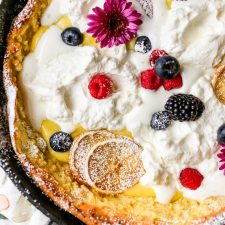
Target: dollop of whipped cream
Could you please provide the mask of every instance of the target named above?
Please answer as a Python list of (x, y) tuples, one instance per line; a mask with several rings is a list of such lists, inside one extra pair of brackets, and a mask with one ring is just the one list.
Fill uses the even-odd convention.
[[(126, 128), (131, 131), (136, 141), (144, 147), (143, 160), (146, 172), (140, 182), (154, 189), (158, 201), (162, 203), (168, 203), (178, 189), (186, 197), (201, 201), (208, 197), (224, 195), (225, 179), (222, 172), (218, 170), (218, 166), (216, 142), (216, 132), (218, 128), (225, 120), (225, 106), (219, 103), (215, 97), (210, 83), (214, 72), (213, 68), (220, 62), (225, 52), (225, 2), (220, 0), (202, 0), (174, 1), (170, 11), (166, 10), (165, 0), (153, 0), (154, 14), (153, 20), (146, 16), (138, 1), (132, 0), (134, 6), (142, 15), (143, 22), (137, 35), (144, 35), (149, 37), (152, 43), (153, 49), (163, 49), (179, 60), (182, 67), (183, 86), (181, 89), (168, 92), (161, 88), (156, 92), (146, 90), (140, 87), (138, 79), (140, 72), (149, 68), (149, 54), (127, 51), (125, 44), (111, 49), (106, 48), (102, 49), (88, 46), (72, 47), (65, 45), (61, 39), (61, 30), (53, 24), (63, 15), (67, 15), (75, 26), (85, 31), (87, 27), (87, 21), (86, 16), (95, 5), (103, 6), (104, 0), (53, 0), (42, 17), (42, 25), (50, 26), (41, 38), (34, 52), (29, 54), (25, 59), (21, 78), (29, 116), (35, 128), (39, 129), (43, 119), (48, 118), (59, 124), (64, 131), (70, 132), (74, 130), (75, 125), (79, 123), (88, 129), (106, 128), (110, 130), (115, 130)], [(153, 113), (163, 110), (167, 99), (175, 93), (190, 93), (200, 98), (204, 103), (206, 108), (202, 117), (197, 122), (175, 122), (165, 131), (155, 131), (150, 128), (150, 120)], [(98, 72), (103, 72), (108, 74), (116, 85), (116, 91), (109, 98), (102, 100), (96, 100), (91, 97), (88, 90), (88, 83), (91, 76)], [(179, 181), (179, 174), (184, 167), (195, 167), (203, 174), (204, 178), (202, 185), (198, 190), (194, 191), (184, 188)]]
[[(45, 32), (34, 53), (29, 55), (25, 60), (24, 64), (23, 79), (24, 85), (34, 91), (41, 101), (45, 101), (47, 104), (45, 109), (47, 118), (51, 119), (60, 124), (63, 130), (70, 132), (74, 130), (75, 124), (81, 123), (85, 128), (90, 129), (106, 128), (115, 130), (122, 129), (125, 125), (123, 122), (123, 116), (133, 109), (132, 108), (141, 104), (141, 99), (138, 93), (138, 81), (137, 77), (138, 71), (134, 65), (128, 61), (123, 61), (127, 54), (126, 46), (125, 45), (102, 51), (94, 47), (89, 46), (77, 47), (71, 47), (67, 46), (60, 40), (61, 30), (57, 27), (53, 25)], [(96, 72), (103, 72), (109, 74), (115, 85), (116, 91), (111, 97), (100, 101), (92, 98), (87, 87), (90, 79)], [(36, 66), (35, 73), (33, 70), (34, 63)], [(37, 126), (40, 126), (40, 121), (38, 121)]]

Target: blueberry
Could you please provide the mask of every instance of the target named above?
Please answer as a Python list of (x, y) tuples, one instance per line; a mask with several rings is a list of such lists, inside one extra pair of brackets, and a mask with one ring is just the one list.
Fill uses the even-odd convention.
[(73, 140), (70, 134), (63, 132), (59, 131), (61, 132), (57, 132), (53, 134), (50, 138), (49, 142), (52, 149), (57, 152), (65, 152), (69, 150), (70, 150), (70, 148), (72, 144)]
[(219, 144), (225, 145), (225, 124), (224, 124), (220, 127), (219, 128), (217, 132), (217, 140)]
[(157, 74), (160, 78), (165, 79), (171, 79), (177, 76), (180, 72), (180, 65), (177, 59), (171, 56), (161, 56), (156, 62), (154, 67)]
[(136, 41), (135, 46), (135, 51), (142, 53), (146, 53), (150, 51), (152, 48), (152, 46), (150, 40), (147, 36), (139, 36)]
[(76, 46), (80, 45), (83, 41), (83, 35), (78, 28), (74, 27), (70, 27), (70, 28), (65, 29), (61, 34), (62, 39), (65, 44), (72, 46)]
[(162, 112), (157, 112), (153, 114), (150, 125), (152, 129), (159, 130), (164, 130), (168, 128), (170, 126), (171, 122), (171, 116), (169, 112), (167, 111), (160, 111)]

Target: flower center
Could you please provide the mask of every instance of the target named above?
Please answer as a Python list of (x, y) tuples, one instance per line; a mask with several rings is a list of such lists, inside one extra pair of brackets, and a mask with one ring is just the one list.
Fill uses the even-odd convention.
[(112, 34), (115, 36), (123, 34), (125, 31), (125, 29), (128, 23), (127, 19), (121, 14), (115, 13), (109, 14), (106, 22), (106, 26), (107, 28), (110, 32)]

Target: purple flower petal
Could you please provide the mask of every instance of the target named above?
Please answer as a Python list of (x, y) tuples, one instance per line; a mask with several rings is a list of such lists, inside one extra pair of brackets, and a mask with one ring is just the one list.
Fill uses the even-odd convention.
[[(126, 9), (131, 8), (132, 4), (132, 2), (128, 2), (126, 6)], [(134, 9), (134, 11), (135, 11), (135, 10)]]
[(127, 6), (126, 1), (121, 1), (120, 7), (121, 5), (121, 11), (124, 11), (126, 8), (126, 4)]
[(96, 22), (102, 21), (102, 18), (94, 14), (90, 14), (86, 17), (90, 20), (93, 20), (91, 21), (98, 23)]
[(219, 170), (223, 170), (224, 172), (224, 176), (225, 174), (225, 149), (221, 149), (219, 154), (217, 154), (217, 157), (220, 159), (219, 162), (221, 164), (219, 168)]
[(86, 17), (89, 19), (87, 32), (91, 34), (94, 38), (95, 37), (97, 42), (100, 42), (100, 45), (102, 48), (107, 46), (110, 47), (117, 45), (123, 44), (135, 37), (138, 29), (138, 26), (142, 24), (142, 20), (140, 18), (141, 14), (137, 12), (133, 7), (132, 9), (132, 3), (125, 0), (106, 0), (103, 9), (99, 7), (92, 8), (95, 14), (90, 14)]
[(97, 29), (96, 27), (92, 27), (88, 28), (89, 29), (85, 32), (90, 33), (95, 33)]
[(105, 14), (104, 10), (99, 7), (95, 7), (94, 9), (93, 7), (93, 10), (96, 14), (97, 15), (100, 17), (105, 15)]
[(224, 170), (225, 168), (225, 164), (224, 164), (218, 168), (221, 170)]
[[(123, 11), (123, 15), (127, 17), (129, 20), (129, 16), (132, 15), (133, 11), (133, 9), (131, 8), (129, 8)], [(137, 19), (137, 18), (136, 17), (136, 19)]]
[(105, 39), (101, 42), (101, 46), (100, 44), (101, 48), (107, 47), (106, 46), (108, 45), (109, 41), (110, 40)]
[(223, 153), (219, 153), (217, 156), (220, 158), (225, 158), (224, 154)]
[(107, 33), (105, 33), (104, 34), (97, 36), (99, 37), (95, 40), (98, 42), (101, 42), (102, 41), (107, 37)]

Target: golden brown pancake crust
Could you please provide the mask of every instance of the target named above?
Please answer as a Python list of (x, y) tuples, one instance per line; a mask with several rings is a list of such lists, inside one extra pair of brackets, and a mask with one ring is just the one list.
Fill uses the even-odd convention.
[[(55, 159), (49, 156), (48, 152), (44, 152), (44, 147), (39, 145), (40, 134), (32, 129), (25, 111), (23, 103), (23, 94), (18, 82), (24, 57), (29, 53), (31, 40), (34, 34), (40, 26), (40, 19), (43, 12), (50, 2), (47, 0), (29, 0), (24, 9), (14, 21), (8, 39), (8, 44), (4, 64), (4, 82), (8, 100), (8, 113), (10, 133), (13, 146), (16, 153), (25, 170), (46, 195), (55, 202), (58, 206), (74, 215), (87, 224), (159, 224), (163, 225), (170, 224), (188, 225), (189, 224), (201, 224), (208, 219), (224, 211), (225, 209), (225, 197), (210, 198), (200, 203), (196, 201), (183, 198), (169, 204), (165, 205), (157, 203), (154, 198), (146, 198), (130, 197), (123, 195), (113, 196), (101, 195), (74, 181), (69, 171), (69, 165), (59, 162)], [(35, 155), (32, 149), (36, 151)]]

